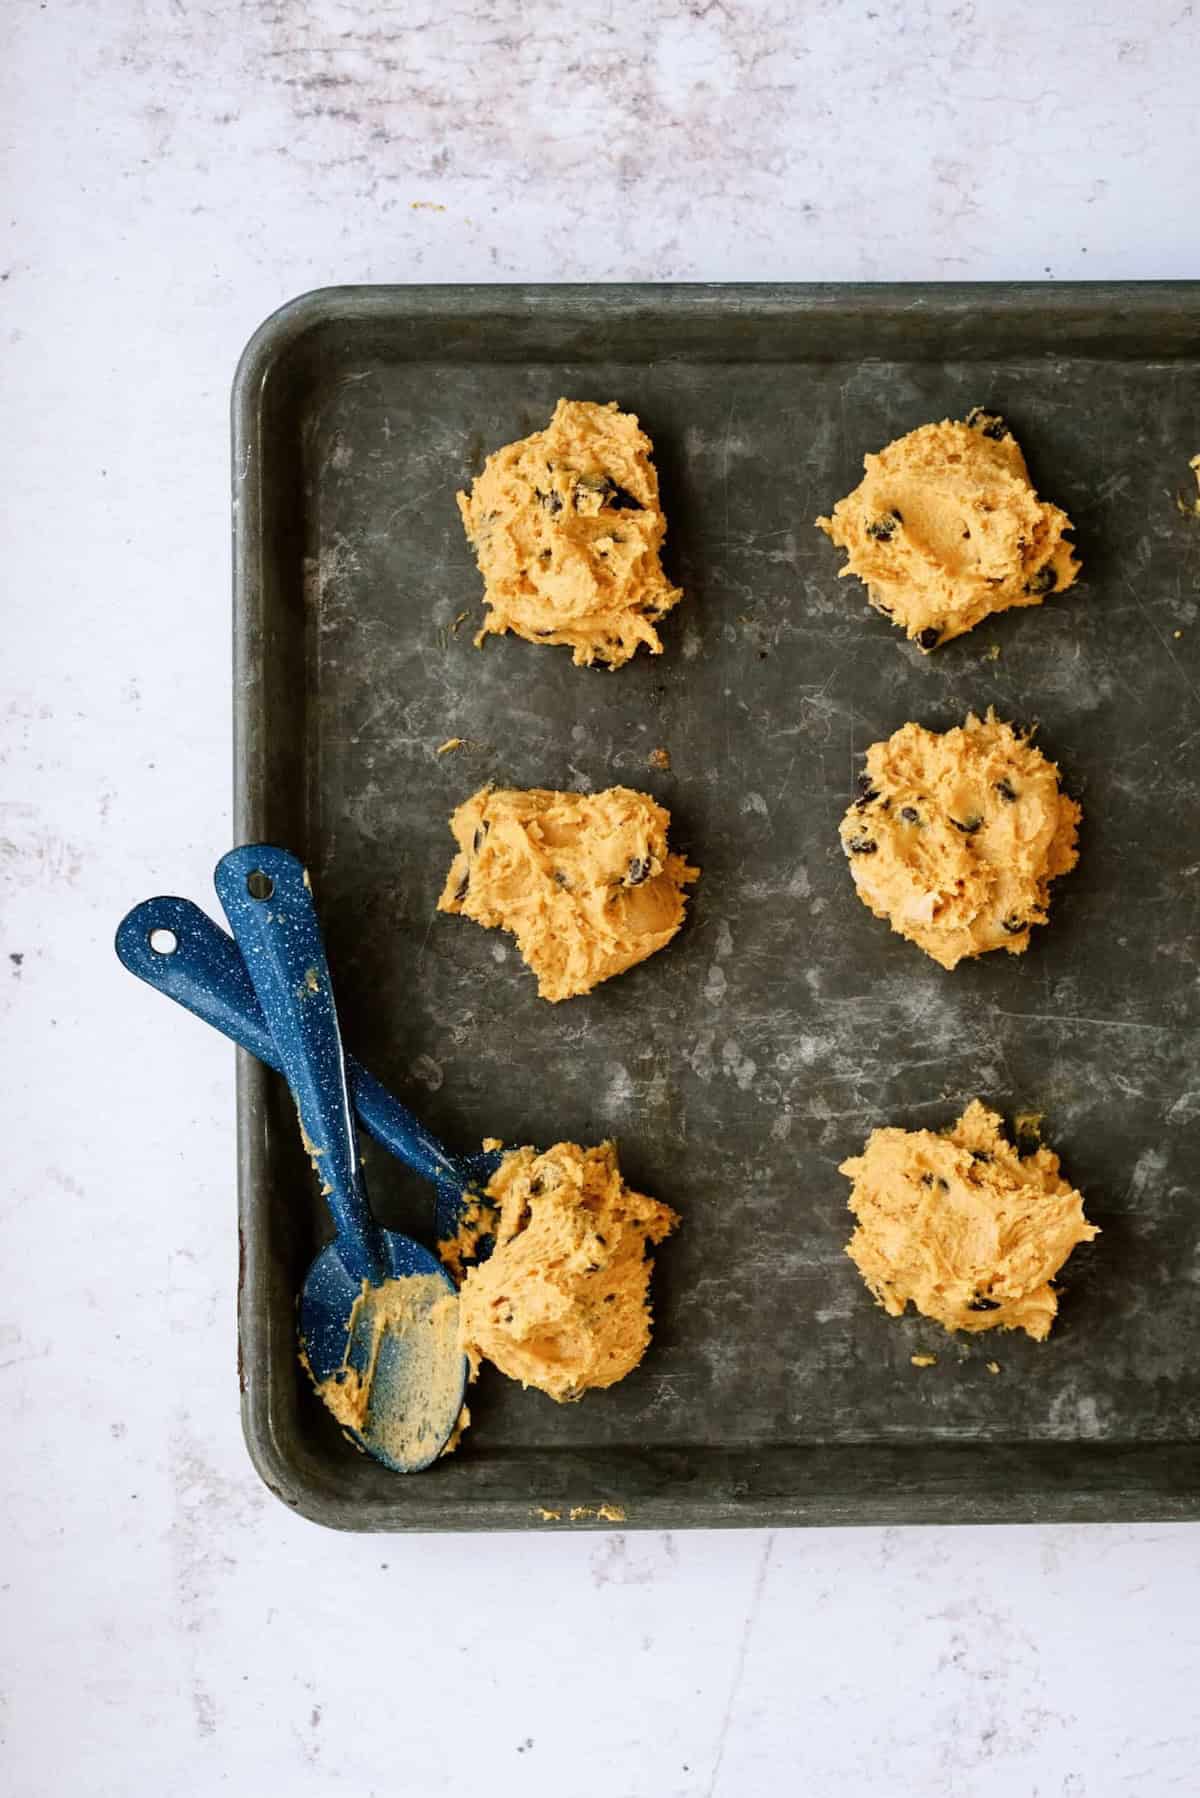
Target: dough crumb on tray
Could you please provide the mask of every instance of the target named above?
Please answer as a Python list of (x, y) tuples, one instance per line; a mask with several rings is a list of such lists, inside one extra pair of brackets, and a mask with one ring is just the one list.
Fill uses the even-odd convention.
[(848, 1206), (858, 1221), (847, 1251), (879, 1305), (895, 1318), (909, 1305), (952, 1332), (1021, 1328), (1038, 1341), (1048, 1336), (1059, 1303), (1051, 1281), (1076, 1247), (1100, 1233), (1084, 1216), (1082, 1195), (1060, 1176), (1058, 1156), (1043, 1146), (1023, 1156), (1008, 1141), (1001, 1116), (975, 1099), (946, 1133), (890, 1127), (873, 1130), (861, 1155), (845, 1161), (839, 1169), (853, 1184)]
[(440, 911), (465, 915), (488, 928), (502, 928), (515, 936), (520, 954), (537, 977), (539, 996), (553, 1002), (585, 994), (668, 945), (683, 923), (687, 887), (700, 873), (668, 848), (669, 812), (649, 796), (620, 786), (595, 794), (484, 788), (456, 809), (449, 824), (459, 847), (437, 906)]
[(663, 649), (654, 625), (683, 598), (663, 572), (659, 555), (666, 533), (650, 439), (639, 428), (636, 416), (619, 410), (617, 405), (560, 399), (548, 427), (491, 454), (469, 492), (456, 496), (463, 524), (485, 583), (486, 620), (475, 642), (509, 631), (532, 642), (570, 646), (577, 666), (601, 661), (613, 669), (628, 661), (643, 644), (655, 655)]
[(485, 1358), (510, 1377), (564, 1402), (620, 1381), (642, 1360), (651, 1338), (649, 1246), (661, 1242), (680, 1221), (669, 1207), (626, 1186), (612, 1142), (588, 1149), (563, 1141), (541, 1153), (529, 1146), (509, 1152), (487, 1186), (487, 1197), (496, 1207), (495, 1246), (489, 1258), (468, 1268), (460, 1292), (460, 1336), (474, 1375)]
[[(1181, 495), (1179, 500), (1180, 510), (1193, 517), (1200, 518), (1200, 454), (1190, 460), (1189, 465), (1195, 475), (1198, 489), (1198, 496), (1194, 499), (1186, 499)], [(1176, 632), (1176, 637), (1182, 633)]]
[(861, 793), (842, 818), (840, 838), (861, 901), (945, 968), (998, 948), (1017, 955), (1028, 947), (1031, 926), (1047, 921), (1050, 883), (1076, 865), (1080, 807), (1060, 790), (1058, 770), (1028, 739), (989, 712), (985, 720), (969, 713), (963, 726), (938, 734), (911, 722), (867, 750)]
[(1003, 419), (976, 406), (964, 420), (924, 425), (864, 458), (865, 477), (859, 486), (816, 523), (849, 558), (839, 573), (858, 576), (866, 585), (869, 601), (926, 651), (967, 632), (989, 615), (1014, 607), (1037, 605), (1073, 584), (1081, 568), (1067, 535), (1073, 528), (1064, 510), (1038, 499), (1017, 441)]

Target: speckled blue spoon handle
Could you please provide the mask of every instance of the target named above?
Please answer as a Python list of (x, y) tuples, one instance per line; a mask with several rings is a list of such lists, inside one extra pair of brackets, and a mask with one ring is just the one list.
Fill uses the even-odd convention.
[[(126, 969), (191, 1012), (276, 1071), (283, 1072), (281, 1059), (235, 942), (193, 902), (179, 897), (161, 896), (147, 900), (129, 912), (118, 928), (114, 947)], [(423, 1124), (349, 1053), (345, 1062), (352, 1101), (362, 1123), (385, 1149), (438, 1188), (438, 1236), (452, 1235), (462, 1194), (474, 1178), (490, 1174), (495, 1157), (473, 1156), (461, 1160), (451, 1155)]]
[(289, 853), (271, 845), (252, 845), (230, 851), (217, 865), (214, 883), (276, 1047), (337, 1233), (341, 1259), (349, 1274), (378, 1286), (387, 1277), (388, 1267), (382, 1235), (370, 1212), (360, 1161), (335, 1002), (318, 919), (303, 865)]

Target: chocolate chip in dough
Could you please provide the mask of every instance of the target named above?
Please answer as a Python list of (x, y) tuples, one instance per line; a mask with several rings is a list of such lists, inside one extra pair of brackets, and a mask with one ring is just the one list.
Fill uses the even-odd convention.
[(866, 527), (866, 534), (878, 542), (885, 542), (891, 540), (898, 525), (902, 523), (902, 515), (894, 509), (879, 518), (868, 523)]
[(973, 407), (963, 422), (970, 428), (978, 430), (984, 437), (998, 441), (1013, 435), (1005, 420), (998, 414), (989, 413), (984, 407)]
[(579, 477), (576, 490), (576, 510), (578, 507), (580, 492), (598, 496), (601, 510), (643, 510), (641, 502), (606, 475)]

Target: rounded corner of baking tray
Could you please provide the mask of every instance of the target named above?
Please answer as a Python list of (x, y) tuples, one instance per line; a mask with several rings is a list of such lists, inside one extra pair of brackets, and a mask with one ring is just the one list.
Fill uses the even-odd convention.
[(302, 1473), (290, 1460), (285, 1446), (276, 1440), (268, 1424), (259, 1416), (247, 1393), (243, 1393), (241, 1422), (244, 1442), (251, 1465), (264, 1486), (287, 1510), (313, 1524), (342, 1531), (354, 1528), (334, 1496), (326, 1495), (305, 1480)]
[(260, 392), (266, 376), (307, 333), (344, 307), (351, 288), (328, 286), (301, 293), (274, 310), (255, 328), (239, 356), (232, 384), (232, 399), (235, 416)]

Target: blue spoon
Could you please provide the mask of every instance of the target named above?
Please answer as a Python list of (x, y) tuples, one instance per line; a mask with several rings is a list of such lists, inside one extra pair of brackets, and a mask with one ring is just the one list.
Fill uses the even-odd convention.
[(437, 1458), (453, 1433), (463, 1402), (467, 1363), (457, 1343), (457, 1292), (435, 1256), (406, 1236), (383, 1229), (371, 1215), (359, 1157), (337, 1015), (321, 933), (306, 872), (297, 858), (274, 846), (252, 845), (228, 853), (215, 869), (215, 884), (297, 1105), (302, 1133), (335, 1225), (336, 1238), (317, 1256), (305, 1280), (300, 1300), (300, 1329), (310, 1372), (332, 1411), (372, 1455), (398, 1472), (418, 1471)]
[[(114, 949), (126, 969), (194, 1014), (279, 1073), (283, 1063), (236, 943), (191, 900), (161, 895), (132, 908), (118, 927)], [(435, 1187), (435, 1241), (453, 1237), (472, 1198), (486, 1203), (483, 1189), (501, 1161), (500, 1151), (485, 1151), (462, 1157), (452, 1156), (422, 1123), (351, 1055), (345, 1057), (350, 1096), (360, 1121), (384, 1148)]]

